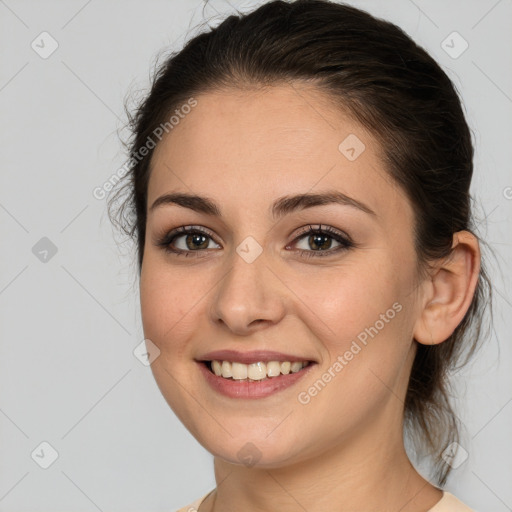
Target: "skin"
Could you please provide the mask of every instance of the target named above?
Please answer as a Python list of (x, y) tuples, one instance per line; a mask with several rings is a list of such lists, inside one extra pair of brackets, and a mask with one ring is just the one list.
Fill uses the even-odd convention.
[[(218, 204), (223, 216), (216, 217), (171, 204), (149, 211), (140, 282), (141, 307), (144, 333), (161, 351), (151, 366), (161, 393), (188, 430), (213, 455), (217, 487), (200, 507), (200, 512), (263, 511), (377, 511), (426, 512), (442, 498), (442, 492), (417, 473), (406, 456), (402, 438), (403, 402), (417, 343), (441, 343), (453, 332), (469, 307), (477, 281), (480, 257), (477, 239), (467, 231), (455, 234), (452, 259), (437, 262), (428, 279), (419, 281), (412, 235), (414, 211), (403, 191), (390, 178), (383, 166), (380, 145), (362, 126), (334, 106), (330, 99), (310, 85), (293, 83), (263, 89), (225, 90), (197, 95), (198, 105), (156, 146), (148, 188), (148, 206), (164, 193), (183, 192), (209, 197)], [(294, 386), (265, 398), (252, 400), (227, 398), (209, 388), (194, 359), (216, 349), (269, 350), (297, 354), (318, 364)], [(297, 395), (314, 384), (351, 345), (358, 335), (377, 321), (396, 302), (403, 307), (308, 404), (299, 403)], [(375, 216), (346, 205), (328, 204), (291, 212), (278, 220), (271, 218), (270, 207), (280, 197), (303, 193), (319, 193), (335, 189), (371, 207)], [(191, 225), (206, 228), (212, 235), (197, 258), (168, 254), (157, 243), (160, 236), (178, 227)], [(358, 246), (315, 258), (320, 251), (299, 231), (308, 224), (328, 226), (349, 235)], [(365, 150), (352, 162), (337, 147), (351, 133), (365, 144)], [(250, 264), (235, 250), (250, 235), (264, 251)], [(250, 441), (259, 460), (254, 466), (244, 465), (237, 452)], [(186, 235), (181, 234), (173, 245), (187, 251)], [(327, 235), (327, 247), (333, 252), (340, 244)], [(313, 258), (298, 254), (294, 249), (309, 251)]]

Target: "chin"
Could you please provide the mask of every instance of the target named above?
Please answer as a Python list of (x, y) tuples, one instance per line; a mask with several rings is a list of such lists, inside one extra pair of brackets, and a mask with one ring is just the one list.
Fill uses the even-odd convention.
[(302, 447), (297, 444), (290, 432), (284, 437), (274, 434), (267, 435), (271, 429), (255, 433), (253, 428), (244, 434), (240, 429), (237, 435), (232, 437), (224, 431), (219, 435), (213, 436), (211, 429), (203, 435), (192, 433), (200, 444), (213, 455), (231, 464), (256, 468), (267, 469), (283, 467), (300, 460), (304, 456)]
[(298, 454), (289, 452), (285, 453), (281, 450), (275, 449), (267, 449), (266, 447), (250, 442), (245, 442), (237, 451), (234, 446), (228, 447), (218, 447), (218, 449), (213, 449), (210, 447), (209, 451), (215, 456), (228, 463), (249, 468), (262, 469), (274, 469), (287, 466), (298, 461)]

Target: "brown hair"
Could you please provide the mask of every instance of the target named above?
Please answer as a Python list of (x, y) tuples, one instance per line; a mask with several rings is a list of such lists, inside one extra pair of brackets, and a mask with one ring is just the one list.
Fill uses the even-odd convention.
[[(218, 26), (191, 39), (181, 51), (171, 54), (154, 74), (150, 92), (130, 117), (132, 138), (129, 144), (130, 164), (123, 187), (109, 201), (109, 214), (113, 223), (137, 242), (139, 273), (142, 265), (146, 223), (147, 195), (152, 149), (141, 160), (139, 151), (175, 109), (199, 93), (228, 88), (261, 87), (296, 80), (306, 80), (329, 94), (333, 102), (349, 112), (375, 136), (383, 148), (383, 159), (390, 176), (401, 186), (415, 208), (415, 246), (418, 258), (418, 275), (426, 277), (431, 260), (450, 256), (453, 233), (462, 230), (475, 231), (469, 190), (473, 172), (473, 149), (471, 136), (456, 89), (441, 67), (398, 27), (353, 7), (324, 0), (298, 0), (291, 2), (276, 0), (267, 3), (247, 14), (231, 15)], [(416, 454), (426, 449), (433, 463), (433, 476), (440, 485), (445, 483), (450, 467), (443, 461), (442, 453), (448, 444), (459, 439), (459, 423), (450, 403), (448, 373), (467, 355), (462, 364), (473, 354), (480, 338), (486, 296), (492, 299), (492, 289), (482, 260), (477, 288), (466, 315), (450, 337), (438, 346), (418, 344), (405, 402), (405, 424), (415, 443)], [(126, 191), (128, 197), (118, 206), (117, 202)]]

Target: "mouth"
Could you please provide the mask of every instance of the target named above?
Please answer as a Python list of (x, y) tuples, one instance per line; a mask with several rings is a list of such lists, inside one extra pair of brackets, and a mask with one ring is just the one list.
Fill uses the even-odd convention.
[(234, 361), (222, 360), (201, 361), (211, 373), (220, 378), (241, 382), (259, 382), (267, 380), (279, 378), (281, 376), (298, 373), (310, 365), (316, 364), (312, 361), (270, 361), (266, 362), (260, 361), (248, 364)]
[(241, 352), (229, 350), (207, 353), (196, 362), (205, 381), (213, 391), (230, 398), (243, 399), (261, 399), (277, 393), (291, 387), (306, 376), (318, 363), (305, 357), (268, 351)]

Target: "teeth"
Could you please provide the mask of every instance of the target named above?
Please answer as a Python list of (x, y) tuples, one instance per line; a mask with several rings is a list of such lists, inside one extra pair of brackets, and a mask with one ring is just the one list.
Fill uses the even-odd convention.
[(267, 371), (266, 364), (262, 362), (252, 363), (252, 364), (248, 365), (247, 376), (249, 379), (256, 380), (260, 380), (264, 379), (267, 375)]
[(218, 361), (212, 361), (212, 369), (215, 374), (215, 375), (219, 376), (222, 374), (221, 363)]
[(302, 369), (303, 366), (301, 362), (292, 362), (291, 365), (291, 372), (294, 373), (295, 373)]
[(223, 377), (226, 378), (232, 377), (232, 366), (230, 362), (228, 361), (223, 361), (221, 366), (222, 374)]
[(233, 363), (232, 364), (232, 378), (235, 380), (242, 380), (247, 378), (248, 374), (248, 370), (247, 365), (235, 362)]
[(284, 361), (286, 362), (273, 361), (266, 363), (262, 362), (258, 362), (247, 365), (239, 362), (221, 361), (215, 360), (211, 362), (211, 367), (214, 374), (226, 378), (231, 378), (234, 380), (241, 380), (258, 381), (267, 378), (276, 377), (282, 374), (286, 375), (290, 373), (296, 373), (304, 367), (308, 365), (308, 361), (299, 362), (295, 362)]
[(276, 361), (271, 361), (273, 362), (268, 362), (266, 366), (266, 372), (269, 377), (272, 377), (279, 376), (281, 372), (281, 365), (280, 363)]

